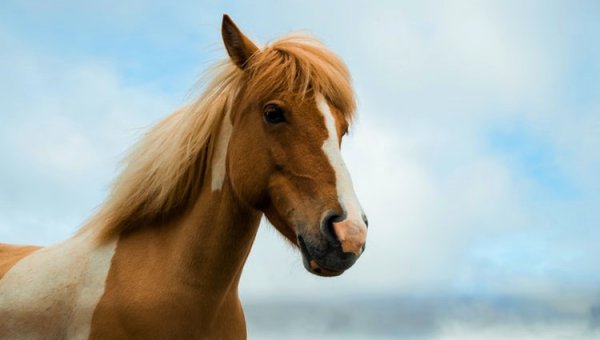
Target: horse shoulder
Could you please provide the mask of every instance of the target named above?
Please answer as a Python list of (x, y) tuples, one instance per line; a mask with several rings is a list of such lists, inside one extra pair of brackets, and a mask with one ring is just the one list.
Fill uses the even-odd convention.
[(29, 255), (35, 251), (41, 249), (41, 247), (35, 246), (21, 246), (6, 244), (0, 244), (0, 281), (5, 273), (9, 271), (16, 263), (25, 257)]
[[(88, 337), (92, 314), (103, 292), (104, 284), (114, 249), (114, 242), (100, 246), (94, 245), (88, 237), (76, 237), (55, 245), (43, 248), (29, 249), (29, 256), (24, 255), (6, 271), (0, 282), (0, 338), (26, 338), (30, 339), (59, 338), (81, 339)], [(12, 251), (3, 245), (1, 253), (14, 254), (9, 256), (2, 256), (2, 266), (9, 262), (5, 257), (16, 257), (17, 250)], [(23, 248), (20, 253), (28, 253)]]

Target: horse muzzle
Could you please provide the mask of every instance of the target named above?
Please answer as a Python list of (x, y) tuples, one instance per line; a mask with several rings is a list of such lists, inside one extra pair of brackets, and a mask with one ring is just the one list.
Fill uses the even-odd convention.
[(319, 234), (313, 235), (306, 233), (297, 236), (297, 242), (302, 253), (304, 266), (311, 273), (321, 276), (338, 276), (353, 265), (364, 251), (366, 242), (366, 234), (367, 226), (364, 218), (358, 220), (346, 218), (341, 221), (338, 215), (330, 214), (322, 221)]

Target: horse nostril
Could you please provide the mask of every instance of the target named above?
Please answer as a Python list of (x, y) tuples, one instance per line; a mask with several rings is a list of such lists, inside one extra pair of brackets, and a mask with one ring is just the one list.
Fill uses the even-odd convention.
[(321, 229), (322, 233), (330, 244), (339, 248), (341, 245), (333, 226), (333, 223), (341, 220), (342, 216), (334, 213), (329, 213), (324, 219), (321, 225)]

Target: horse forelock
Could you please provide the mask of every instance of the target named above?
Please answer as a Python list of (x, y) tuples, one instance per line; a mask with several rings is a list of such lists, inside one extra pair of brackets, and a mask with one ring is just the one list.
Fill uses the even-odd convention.
[(329, 50), (317, 39), (309, 35), (293, 34), (278, 39), (251, 57), (247, 69), (249, 74), (248, 85), (255, 97), (267, 95), (274, 92), (292, 93), (301, 97), (313, 96), (317, 93), (321, 94), (344, 115), (345, 120), (351, 121), (355, 111), (355, 100), (349, 71), (339, 57)]

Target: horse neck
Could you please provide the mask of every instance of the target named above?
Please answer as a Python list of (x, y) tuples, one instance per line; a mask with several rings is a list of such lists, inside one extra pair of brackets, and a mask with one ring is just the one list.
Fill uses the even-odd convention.
[[(247, 207), (237, 199), (227, 178), (220, 190), (212, 191), (210, 185), (205, 185), (192, 207), (178, 219), (159, 225), (139, 229), (128, 234), (121, 235), (112, 264), (123, 267), (112, 272), (118, 275), (136, 277), (147, 287), (150, 283), (158, 294), (169, 292), (173, 290), (184, 291), (186, 296), (196, 297), (206, 305), (212, 305), (215, 309), (227, 298), (237, 298), (237, 289), (242, 270), (256, 234), (261, 215), (258, 211)], [(123, 282), (124, 277), (116, 278), (115, 282)]]
[(235, 195), (228, 180), (225, 180), (221, 189), (216, 191), (211, 190), (210, 186), (206, 186), (193, 206), (174, 226), (173, 252), (178, 255), (176, 260), (181, 271), (175, 275), (189, 285), (210, 290), (213, 294), (217, 294), (225, 288), (237, 292), (237, 287), (242, 270), (256, 235), (261, 215), (259, 212), (243, 204)]

